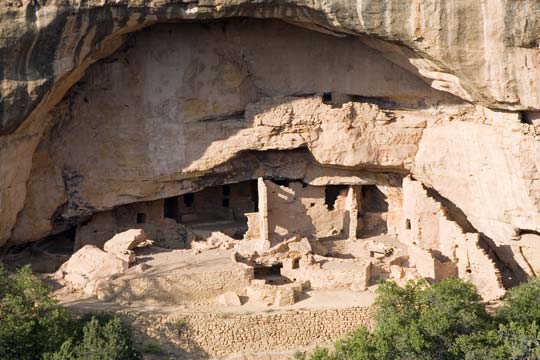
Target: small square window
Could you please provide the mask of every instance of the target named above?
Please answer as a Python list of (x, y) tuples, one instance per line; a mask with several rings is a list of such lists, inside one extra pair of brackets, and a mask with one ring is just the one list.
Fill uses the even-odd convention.
[(136, 223), (138, 224), (142, 224), (146, 223), (146, 214), (142, 213), (137, 213), (136, 219)]

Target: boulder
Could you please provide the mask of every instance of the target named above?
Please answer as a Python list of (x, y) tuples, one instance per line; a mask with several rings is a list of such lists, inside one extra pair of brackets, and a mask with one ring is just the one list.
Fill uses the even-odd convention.
[(191, 248), (193, 252), (199, 253), (203, 251), (211, 249), (207, 241), (193, 241), (191, 244)]
[(117, 254), (122, 254), (129, 250), (132, 250), (142, 243), (147, 239), (146, 235), (142, 229), (132, 229), (119, 233), (109, 240), (104, 244), (104, 250), (107, 252)]
[(92, 294), (95, 287), (91, 285), (98, 279), (109, 279), (116, 275), (125, 271), (129, 266), (128, 262), (120, 259), (115, 255), (104, 251), (93, 245), (86, 245), (75, 253), (66, 263), (64, 263), (58, 271), (60, 273), (58, 277), (63, 279), (73, 287), (79, 289), (84, 289)]
[(131, 250), (127, 250), (120, 253), (114, 253), (114, 255), (118, 258), (127, 262), (129, 263), (127, 264), (131, 264), (135, 263), (136, 259), (136, 254)]

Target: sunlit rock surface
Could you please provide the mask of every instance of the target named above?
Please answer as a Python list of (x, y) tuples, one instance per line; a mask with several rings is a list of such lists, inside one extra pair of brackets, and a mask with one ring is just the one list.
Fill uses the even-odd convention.
[(537, 1), (373, 1), (190, 1), (117, 1), (92, 2), (58, 1), (42, 2), (10, 1), (0, 6), (0, 244), (9, 245), (35, 241), (85, 223), (94, 215), (125, 204), (154, 200), (196, 191), (211, 185), (254, 179), (261, 176), (343, 183), (360, 182), (383, 185), (390, 176), (409, 176), (433, 193), (470, 233), (479, 234), (496, 265), (531, 276), (540, 271), (540, 259), (533, 254), (540, 245), (540, 177), (538, 160), (540, 107), (539, 6)]

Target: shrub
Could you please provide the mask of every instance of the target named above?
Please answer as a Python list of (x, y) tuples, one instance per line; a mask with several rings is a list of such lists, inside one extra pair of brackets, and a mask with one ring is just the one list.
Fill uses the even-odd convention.
[(515, 288), (509, 290), (503, 300), (503, 304), (499, 309), (497, 313), (497, 317), (499, 321), (507, 324), (513, 322), (522, 325), (527, 325), (533, 322), (540, 324), (540, 279), (536, 278), (528, 281)]
[(428, 287), (425, 282), (411, 283), (402, 288), (391, 282), (381, 284), (378, 291), (378, 297), (375, 304), (375, 313), (376, 327), (374, 335), (376, 358), (381, 359), (405, 359), (409, 358), (422, 359), (451, 359), (455, 358), (450, 351), (455, 339), (459, 336), (471, 334), (485, 328), (488, 322), (488, 316), (473, 285), (457, 279), (447, 279)]
[(49, 360), (132, 360), (143, 358), (139, 352), (134, 349), (129, 329), (123, 325), (118, 317), (111, 317), (108, 321), (99, 321), (97, 316), (93, 316), (90, 321), (86, 322), (82, 330), (83, 334), (81, 341), (75, 341), (71, 338), (65, 341), (58, 352), (46, 355), (44, 359)]
[(68, 339), (62, 344), (60, 348), (57, 352), (49, 353), (44, 354), (43, 359), (46, 360), (61, 360), (74, 359), (76, 358), (75, 347), (74, 347), (72, 339)]
[(364, 327), (360, 327), (360, 328), (346, 336), (345, 340), (336, 341), (334, 359), (343, 359), (366, 360), (372, 359), (377, 350), (374, 346), (373, 335), (370, 334), (368, 329)]
[(8, 275), (5, 269), (0, 264), (0, 352), (3, 360), (12, 360), (40, 359), (43, 353), (57, 350), (67, 337), (66, 331), (69, 327), (69, 319), (66, 312), (56, 304), (49, 294), (49, 289), (43, 284), (41, 280), (32, 273), (29, 267), (24, 267), (12, 275)]
[(50, 289), (44, 285), (40, 278), (33, 274), (29, 267), (24, 267), (13, 274), (8, 274), (0, 263), (0, 359), (5, 360), (36, 360), (40, 359), (53, 360), (136, 360), (141, 358), (140, 354), (134, 350), (131, 335), (129, 329), (121, 323), (119, 318), (107, 315), (86, 316), (79, 320), (71, 320), (66, 310), (59, 306), (50, 294)]
[(455, 345), (458, 354), (461, 354), (462, 358), (466, 360), (519, 360), (523, 359), (534, 360), (540, 359), (540, 338), (539, 327), (534, 322), (524, 326), (513, 323), (507, 324), (499, 324), (498, 330), (489, 330), (458, 338)]
[(379, 287), (375, 304), (375, 315), (376, 326), (373, 333), (362, 327), (335, 344), (333, 353), (326, 349), (318, 349), (311, 355), (310, 360), (351, 360), (430, 359), (463, 359), (462, 348), (455, 345), (456, 339), (490, 330), (491, 322), (474, 287), (470, 284), (457, 279), (447, 279), (430, 286), (425, 282), (409, 283), (402, 287), (392, 282), (383, 282)]
[(335, 355), (331, 355), (329, 350), (325, 348), (323, 348), (317, 347), (314, 351), (310, 358), (310, 360), (337, 360), (336, 356)]

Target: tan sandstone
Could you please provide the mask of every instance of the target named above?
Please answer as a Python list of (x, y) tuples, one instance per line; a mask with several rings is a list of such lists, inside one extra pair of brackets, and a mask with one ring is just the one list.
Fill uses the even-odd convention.
[[(150, 326), (151, 317), (136, 316), (148, 335), (177, 347), (196, 348), (213, 356), (237, 355), (255, 359), (253, 353), (284, 347), (309, 347), (332, 340), (368, 320), (366, 308), (348, 303), (344, 309), (321, 309), (330, 302), (347, 303), (336, 294), (367, 295), (381, 278), (401, 283), (422, 278), (431, 283), (454, 276), (473, 282), (485, 301), (497, 301), (509, 287), (540, 273), (540, 90), (540, 7), (537, 0), (438, 1), (232, 0), (180, 1), (164, 0), (10, 1), (0, 5), (0, 241), (2, 260), (18, 265), (26, 259), (69, 259), (56, 274), (69, 287), (76, 289), (72, 296), (94, 295), (95, 305), (128, 307), (134, 303), (183, 309), (179, 315)], [(264, 308), (279, 314), (218, 316), (213, 306), (239, 311)], [(314, 311), (296, 311), (315, 294), (324, 294)]]

